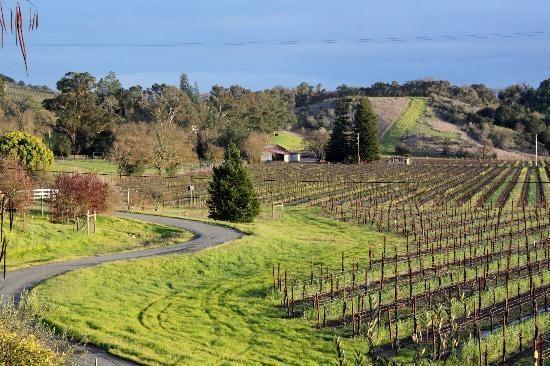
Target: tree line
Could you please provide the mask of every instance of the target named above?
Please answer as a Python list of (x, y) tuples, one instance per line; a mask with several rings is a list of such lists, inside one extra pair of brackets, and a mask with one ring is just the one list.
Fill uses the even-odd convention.
[[(477, 140), (505, 148), (518, 148), (530, 141), (538, 134), (540, 142), (550, 149), (550, 79), (542, 82), (538, 88), (519, 84), (497, 91), (482, 84), (459, 86), (440, 80), (416, 80), (401, 84), (377, 82), (367, 87), (354, 87), (343, 85), (331, 91), (319, 84), (314, 87), (304, 82), (294, 88), (275, 87), (259, 91), (253, 91), (237, 85), (226, 87), (215, 85), (207, 92), (201, 92), (197, 83), (192, 83), (184, 73), (180, 76), (179, 85), (155, 84), (147, 88), (137, 85), (125, 88), (113, 72), (98, 80), (88, 73), (70, 72), (57, 83), (58, 95), (41, 103), (32, 100), (14, 101), (7, 97), (0, 84), (0, 129), (4, 131), (19, 130), (43, 137), (57, 156), (102, 154), (117, 162), (122, 173), (139, 173), (146, 167), (154, 167), (161, 173), (171, 173), (180, 164), (201, 159), (218, 162), (222, 160), (224, 150), (232, 141), (249, 161), (257, 160), (270, 135), (275, 131), (291, 127), (302, 130), (309, 137), (308, 148), (321, 158), (329, 157), (335, 161), (352, 161), (357, 159), (356, 136), (358, 127), (345, 122), (340, 112), (329, 108), (321, 121), (312, 121), (303, 108), (323, 101), (350, 98), (357, 101), (365, 97), (425, 96), (431, 98), (433, 108), (441, 118), (461, 126)], [(336, 157), (325, 147), (333, 129), (341, 129), (345, 135), (339, 148), (346, 147), (350, 153), (346, 158)], [(353, 101), (351, 113), (354, 121), (358, 103)], [(361, 147), (359, 158), (368, 160), (365, 148)]]

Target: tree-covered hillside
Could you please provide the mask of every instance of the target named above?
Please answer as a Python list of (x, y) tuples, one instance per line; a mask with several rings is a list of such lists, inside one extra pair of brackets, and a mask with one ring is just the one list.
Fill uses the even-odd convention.
[[(368, 97), (378, 120), (378, 132), (383, 139), (411, 106), (411, 98), (426, 97), (427, 105), (421, 119), (410, 125), (406, 132), (385, 139), (383, 153), (404, 152), (417, 150), (424, 154), (431, 149), (447, 152), (458, 146), (530, 152), (534, 150), (534, 138), (537, 133), (540, 142), (539, 151), (546, 155), (550, 145), (550, 79), (543, 81), (537, 88), (517, 84), (501, 90), (493, 90), (481, 84), (456, 86), (447, 81), (419, 80), (403, 83), (378, 83), (365, 87), (338, 86), (335, 91), (303, 83), (294, 88), (275, 87), (257, 92), (237, 85), (226, 87), (215, 85), (209, 91), (201, 92), (197, 83), (192, 83), (185, 74), (181, 75), (178, 85), (156, 84), (146, 88), (139, 85), (124, 87), (113, 72), (99, 79), (90, 74), (70, 72), (57, 82), (57, 92), (53, 93), (45, 87), (25, 86), (8, 77), (0, 76), (0, 131), (21, 130), (44, 138), (57, 155), (104, 155), (116, 163), (122, 172), (138, 173), (146, 168), (155, 168), (161, 173), (173, 171), (175, 165), (200, 159), (219, 162), (223, 157), (223, 149), (231, 143), (235, 143), (250, 162), (257, 161), (262, 148), (280, 131), (292, 130), (304, 138), (304, 148), (313, 151), (322, 151), (335, 122), (335, 107), (338, 99), (344, 97)], [(452, 123), (456, 132), (434, 131), (428, 119), (436, 119), (444, 123)], [(13, 88), (30, 93), (14, 98)], [(178, 162), (172, 161), (174, 156), (178, 156)]]

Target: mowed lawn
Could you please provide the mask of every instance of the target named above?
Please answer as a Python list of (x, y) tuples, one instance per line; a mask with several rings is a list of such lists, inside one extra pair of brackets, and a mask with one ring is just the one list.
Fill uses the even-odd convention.
[(10, 270), (39, 265), (50, 262), (63, 261), (80, 257), (93, 256), (110, 253), (141, 249), (158, 246), (168, 245), (189, 240), (193, 237), (192, 233), (164, 226), (105, 216), (98, 216), (96, 233), (88, 236), (85, 229), (75, 232), (73, 224), (52, 223), (47, 217), (42, 217), (38, 211), (27, 215), (25, 220), (18, 217), (15, 222), (14, 230), (7, 233), (9, 240), (7, 263)]
[[(240, 229), (252, 234), (243, 239), (195, 254), (136, 260), (80, 270), (49, 280), (35, 289), (43, 303), (50, 306), (45, 318), (57, 327), (109, 349), (111, 353), (143, 363), (157, 365), (224, 365), (265, 364), (306, 365), (335, 364), (336, 359), (333, 344), (333, 334), (315, 329), (312, 322), (301, 319), (284, 319), (284, 311), (277, 307), (281, 299), (272, 292), (272, 265), (279, 263), (291, 273), (308, 273), (312, 262), (332, 263), (333, 268), (339, 266), (342, 250), (350, 264), (353, 258), (364, 257), (367, 252), (367, 243), (374, 243), (374, 251), (380, 251), (383, 235), (363, 228), (320, 217), (309, 209), (293, 208), (288, 210), (282, 220), (263, 219), (254, 224), (238, 225)], [(345, 346), (351, 358), (353, 347), (364, 347), (364, 342), (346, 341)], [(389, 243), (402, 240), (390, 236)]]

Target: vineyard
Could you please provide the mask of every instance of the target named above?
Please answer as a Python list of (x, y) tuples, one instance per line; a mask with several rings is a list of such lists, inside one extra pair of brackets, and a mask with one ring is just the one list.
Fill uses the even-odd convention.
[[(532, 364), (536, 349), (539, 363), (548, 358), (550, 267), (549, 165), (545, 162), (503, 162), (487, 160), (413, 159), (409, 166), (405, 160), (391, 159), (363, 165), (277, 164), (251, 165), (247, 167), (264, 208), (284, 204), (284, 215), (264, 215), (252, 224), (236, 226), (250, 235), (234, 243), (193, 256), (173, 256), (150, 261), (115, 264), (60, 277), (40, 288), (46, 298), (52, 298), (60, 307), (46, 318), (63, 329), (74, 326), (78, 335), (93, 336), (96, 342), (110, 345), (118, 354), (156, 364), (175, 364), (185, 356), (188, 364), (212, 363), (249, 364), (261, 359), (271, 364), (337, 364), (337, 350), (346, 352), (346, 364), (430, 364), (467, 365)], [(154, 209), (175, 216), (181, 206), (185, 215), (205, 211), (210, 172), (206, 170), (175, 177), (110, 177), (131, 209)], [(62, 291), (92, 277), (92, 283), (75, 294)], [(96, 309), (86, 314), (76, 311), (82, 307)], [(100, 286), (102, 297), (90, 304)], [(104, 314), (104, 303), (117, 310)], [(136, 283), (146, 283), (146, 288), (136, 290)]]
[(427, 100), (420, 98), (411, 98), (407, 107), (383, 137), (382, 141), (383, 151), (388, 149), (392, 150), (397, 142), (399, 142), (400, 138), (404, 137), (409, 133), (414, 130), (416, 131), (415, 126), (419, 125), (419, 121), (425, 110), (427, 104)]
[(14, 101), (23, 101), (28, 99), (37, 101), (38, 102), (42, 102), (43, 100), (55, 97), (55, 93), (50, 91), (40, 90), (24, 86), (9, 83), (5, 85), (5, 90), (6, 94), (10, 96)]
[[(312, 257), (308, 270), (294, 268), (283, 263), (273, 263), (273, 293), (280, 297), (281, 316), (306, 319), (319, 329), (330, 330), (341, 337), (363, 340), (369, 344), (369, 357), (373, 360), (425, 359), (434, 362), (452, 361), (491, 365), (532, 356), (535, 349), (541, 357), (547, 357), (548, 344), (550, 279), (550, 164), (517, 163), (471, 160), (417, 159), (411, 165), (389, 160), (363, 166), (339, 165), (294, 165), (274, 164), (249, 167), (259, 199), (265, 204), (304, 205), (314, 207), (327, 217), (369, 227), (401, 237), (400, 242), (366, 242), (363, 256), (349, 256), (344, 252), (334, 252), (333, 260), (321, 262)], [(158, 205), (182, 205), (205, 206), (209, 176), (208, 171), (191, 176), (171, 178), (127, 178), (121, 185), (145, 199), (142, 204), (154, 202)], [(194, 185), (193, 196), (184, 188)]]
[[(418, 207), (466, 208), (474, 211), (481, 209), (508, 211), (524, 207), (529, 209), (546, 207), (550, 200), (550, 165), (542, 161), (538, 167), (529, 162), (502, 162), (482, 160), (414, 159), (413, 165), (406, 165), (398, 161), (385, 160), (361, 166), (308, 164), (298, 165), (273, 164), (263, 165), (250, 165), (248, 169), (253, 179), (256, 192), (262, 203), (282, 202), (286, 205), (304, 204), (317, 207), (331, 217), (363, 224), (370, 223), (380, 229), (387, 229), (388, 220), (393, 221), (404, 205), (417, 211)], [(173, 177), (145, 176), (111, 176), (108, 180), (118, 188), (125, 203), (130, 195), (130, 205), (139, 208), (147, 208), (165, 206), (182, 206), (205, 207), (211, 171), (204, 169)], [(189, 186), (194, 188), (191, 194)]]
[(533, 356), (535, 349), (540, 357), (547, 357), (548, 341), (547, 336), (550, 325), (548, 296), (550, 291), (550, 250), (549, 167), (522, 163), (486, 163), (470, 161), (424, 160), (410, 166), (381, 163), (359, 168), (347, 166), (293, 170), (283, 168), (254, 171), (260, 196), (266, 201), (281, 200), (289, 204), (315, 205), (328, 217), (373, 227), (378, 231), (398, 234), (404, 242), (365, 243), (364, 255), (349, 257), (345, 252), (335, 253), (332, 261), (322, 262), (312, 259), (309, 271), (296, 271), (280, 262), (272, 266), (273, 290), (280, 295), (283, 316), (304, 318), (320, 329), (331, 329), (340, 336), (364, 340), (369, 344), (370, 361), (403, 359), (436, 362), (451, 361), (490, 365)]

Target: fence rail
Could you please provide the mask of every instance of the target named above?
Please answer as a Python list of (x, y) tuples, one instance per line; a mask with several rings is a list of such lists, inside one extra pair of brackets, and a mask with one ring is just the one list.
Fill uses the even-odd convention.
[(31, 191), (30, 191), (33, 200), (38, 200), (51, 199), (54, 195), (58, 193), (58, 190), (52, 189), (35, 189)]

